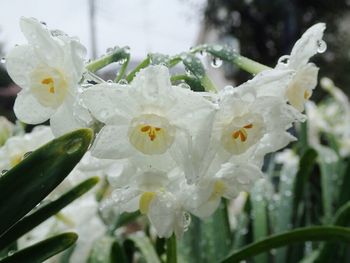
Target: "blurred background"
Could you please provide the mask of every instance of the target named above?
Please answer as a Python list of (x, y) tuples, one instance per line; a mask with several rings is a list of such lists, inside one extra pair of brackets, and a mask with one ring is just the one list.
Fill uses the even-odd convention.
[[(328, 48), (324, 54), (316, 56), (314, 60), (320, 68), (320, 75), (332, 78), (337, 86), (341, 87), (349, 95), (350, 71), (350, 0), (344, 0), (213, 0), (134, 0), (130, 1), (110, 0), (64, 0), (56, 1), (34, 0), (12, 0), (2, 2), (0, 21), (0, 54), (2, 58), (14, 45), (25, 43), (25, 39), (20, 31), (18, 21), (21, 16), (34, 17), (47, 24), (50, 29), (59, 29), (73, 36), (77, 36), (88, 49), (88, 58), (95, 58), (104, 54), (109, 47), (129, 45), (131, 49), (131, 68), (144, 59), (149, 52), (157, 52), (172, 55), (187, 50), (192, 46), (202, 43), (214, 43), (227, 44), (240, 51), (243, 55), (273, 67), (280, 56), (289, 53), (294, 43), (306, 29), (317, 22), (326, 22), (327, 26), (325, 38)], [(12, 109), (15, 96), (20, 89), (13, 83), (6, 73), (3, 62), (0, 66), (0, 114), (14, 120)], [(230, 65), (212, 68), (208, 62), (208, 68), (216, 84), (220, 87), (229, 84), (238, 84), (252, 77)], [(312, 99), (320, 99), (323, 95), (319, 88)], [(102, 73), (108, 75), (108, 71)]]

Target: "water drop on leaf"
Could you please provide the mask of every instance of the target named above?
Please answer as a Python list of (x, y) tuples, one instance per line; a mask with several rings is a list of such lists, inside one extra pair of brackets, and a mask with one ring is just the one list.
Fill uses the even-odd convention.
[(221, 59), (214, 57), (211, 62), (211, 66), (214, 68), (219, 68), (222, 64), (223, 63)]
[(320, 53), (324, 53), (326, 51), (327, 47), (327, 46), (326, 42), (322, 40), (318, 40), (317, 43), (317, 52)]

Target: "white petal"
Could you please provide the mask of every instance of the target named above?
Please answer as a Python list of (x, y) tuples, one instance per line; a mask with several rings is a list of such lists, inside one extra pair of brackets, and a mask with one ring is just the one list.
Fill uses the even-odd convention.
[(72, 105), (66, 102), (61, 105), (51, 117), (50, 120), (50, 125), (53, 133), (56, 137), (64, 134), (71, 131), (84, 127), (84, 125), (83, 125), (77, 121), (77, 120), (74, 116)]
[(46, 121), (52, 116), (55, 111), (53, 108), (47, 107), (42, 106), (32, 94), (26, 91), (21, 91), (18, 95), (15, 102), (14, 107), (14, 111), (17, 118), (25, 123), (30, 124), (38, 124)]
[(6, 66), (8, 73), (13, 80), (15, 82), (22, 88), (29, 88), (30, 82), (30, 73), (37, 67), (38, 61), (34, 53), (32, 48), (28, 45), (20, 45), (22, 46), (17, 46), (12, 49), (8, 54), (6, 58)]
[(213, 198), (204, 203), (200, 206), (190, 211), (192, 212), (193, 214), (201, 218), (207, 218), (213, 214), (219, 206), (221, 201), (221, 198)]
[(163, 194), (159, 194), (152, 200), (149, 208), (148, 217), (152, 225), (156, 230), (158, 236), (160, 237), (169, 238), (172, 234), (174, 230), (175, 224), (177, 224), (180, 222), (176, 222), (176, 213), (178, 209), (176, 201), (173, 196), (169, 193), (165, 193)]
[(155, 65), (157, 66), (150, 66), (146, 68), (141, 70), (136, 76), (133, 81), (131, 85), (135, 90), (135, 96), (141, 101), (146, 104), (155, 104), (162, 107), (166, 107), (170, 108), (173, 103), (173, 99), (170, 94), (172, 93), (172, 89), (170, 81), (170, 76), (169, 71), (167, 67), (163, 66)]
[(324, 23), (318, 23), (308, 29), (302, 36), (295, 44), (291, 52), (289, 60), (289, 67), (295, 69), (301, 66), (306, 64), (312, 56), (316, 54), (318, 50), (319, 41), (322, 41), (323, 33), (326, 27)]
[(99, 84), (85, 91), (81, 95), (84, 101), (84, 103), (95, 118), (102, 122), (109, 124), (124, 124), (128, 123), (133, 116), (137, 114), (138, 107), (135, 103), (131, 96), (128, 92), (128, 87), (122, 87), (116, 84), (103, 83), (105, 84)]
[(56, 66), (62, 62), (64, 57), (64, 49), (60, 46), (59, 42), (54, 39), (48, 29), (42, 24), (37, 20), (33, 18), (28, 18), (22, 17), (20, 21), (20, 26), (23, 33), (27, 39), (29, 43), (34, 46), (37, 55), (44, 61), (51, 66)]
[(238, 87), (244, 90), (248, 86), (253, 86), (256, 91), (257, 97), (266, 96), (271, 96), (276, 97), (285, 98), (285, 94), (289, 83), (293, 76), (294, 71), (288, 70), (283, 70), (273, 69), (271, 70), (267, 70), (262, 72), (257, 75), (251, 80)]
[(104, 126), (98, 134), (96, 138), (93, 146), (91, 151), (93, 156), (105, 159), (121, 159), (129, 157), (133, 154), (135, 150), (132, 147), (128, 139), (128, 126), (124, 125), (118, 126)]

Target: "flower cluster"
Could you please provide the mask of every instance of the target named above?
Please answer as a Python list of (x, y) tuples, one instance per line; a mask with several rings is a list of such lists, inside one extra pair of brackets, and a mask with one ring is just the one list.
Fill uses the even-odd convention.
[(225, 87), (216, 93), (197, 92), (172, 84), (169, 69), (164, 65), (152, 65), (140, 70), (132, 81), (119, 83), (104, 82), (82, 88), (78, 85), (83, 77), (85, 48), (75, 39), (56, 31), (51, 31), (34, 19), (21, 18), (21, 28), (29, 44), (15, 47), (6, 58), (8, 72), (15, 82), (22, 87), (15, 104), (15, 112), (18, 118), (26, 123), (37, 124), (49, 119), (53, 134), (58, 135), (78, 127), (99, 127), (95, 140), (91, 148), (91, 154), (100, 159), (112, 159), (117, 165), (107, 171), (109, 182), (113, 190), (110, 198), (104, 202), (104, 206), (112, 206), (120, 213), (138, 210), (147, 216), (160, 237), (169, 237), (174, 233), (179, 237), (189, 224), (189, 213), (204, 218), (214, 213), (222, 198), (232, 199), (242, 191), (249, 191), (254, 183), (263, 176), (262, 169), (265, 155), (279, 150), (295, 139), (288, 131), (295, 122), (304, 121), (304, 102), (310, 97), (317, 80), (317, 67), (307, 61), (320, 49), (325, 24), (318, 24), (310, 28), (295, 45), (287, 62), (281, 60), (275, 68), (262, 71), (252, 79), (237, 87)]

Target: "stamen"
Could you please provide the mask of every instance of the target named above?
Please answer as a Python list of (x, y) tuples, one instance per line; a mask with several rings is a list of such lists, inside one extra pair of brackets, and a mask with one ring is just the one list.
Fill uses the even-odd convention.
[(160, 132), (161, 130), (161, 128), (157, 127), (153, 127), (148, 125), (146, 126), (141, 127), (141, 132), (148, 132), (148, 135), (151, 141), (154, 141), (155, 140), (157, 136), (157, 132)]
[(55, 93), (55, 91), (54, 82), (52, 78), (48, 78), (44, 79), (40, 82), (45, 85), (49, 85), (49, 92), (53, 94)]

